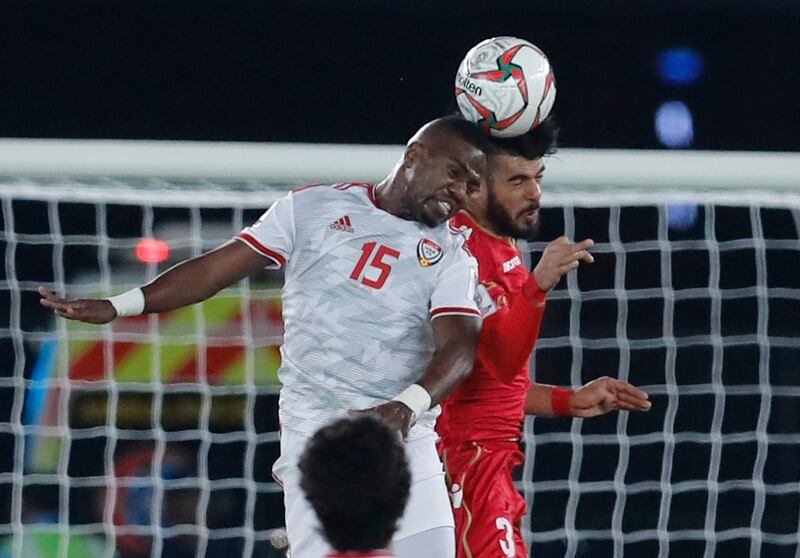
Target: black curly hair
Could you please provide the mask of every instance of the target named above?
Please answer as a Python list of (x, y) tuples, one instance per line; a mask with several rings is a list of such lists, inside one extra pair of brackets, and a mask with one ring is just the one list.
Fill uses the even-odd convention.
[(397, 433), (372, 417), (342, 419), (322, 428), (311, 438), (300, 459), (301, 480), (300, 485), (320, 520), (324, 536), (337, 552), (377, 550), (388, 547), (408, 501), (411, 478), (403, 446)]
[(522, 135), (510, 138), (491, 138), (491, 144), (486, 152), (487, 156), (496, 155), (504, 155), (518, 156), (530, 160), (535, 160), (557, 152), (557, 142), (560, 128), (555, 117), (552, 113), (536, 127)]

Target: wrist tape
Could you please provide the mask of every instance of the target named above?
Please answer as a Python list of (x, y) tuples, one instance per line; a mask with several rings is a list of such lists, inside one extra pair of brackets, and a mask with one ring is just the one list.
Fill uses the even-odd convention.
[(145, 305), (145, 300), (143, 292), (140, 287), (109, 298), (108, 300), (116, 310), (118, 317), (136, 316), (143, 313)]
[(430, 409), (432, 400), (429, 393), (423, 387), (418, 384), (412, 384), (402, 392), (396, 396), (393, 400), (403, 403), (411, 409), (416, 419), (423, 413)]
[(559, 416), (568, 416), (572, 415), (570, 406), (571, 400), (574, 393), (572, 389), (554, 388), (553, 387), (551, 397), (551, 403), (554, 415)]

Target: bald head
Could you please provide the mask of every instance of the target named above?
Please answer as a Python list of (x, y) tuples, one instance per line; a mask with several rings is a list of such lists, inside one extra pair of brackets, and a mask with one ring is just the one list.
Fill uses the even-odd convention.
[(459, 116), (447, 116), (430, 121), (423, 126), (408, 140), (407, 145), (417, 142), (425, 144), (451, 140), (457, 138), (478, 149), (483, 152), (487, 152), (492, 144), (489, 137), (481, 131), (479, 127)]
[(474, 124), (460, 117), (448, 116), (431, 121), (422, 127), (409, 141), (401, 168), (406, 186), (407, 202), (413, 219), (430, 226), (436, 226), (444, 222), (464, 206), (464, 198), (468, 192), (478, 190), (487, 172), (487, 160), (484, 150), (488, 148), (488, 137)]
[(449, 116), (431, 121), (418, 130), (409, 141), (402, 159), (385, 182), (378, 186), (377, 193), (379, 204), (389, 212), (403, 218), (417, 221), (431, 227), (442, 224), (463, 207), (465, 194), (478, 190), (487, 173), (487, 160), (484, 150), (488, 145), (488, 138), (476, 125), (456, 116)]

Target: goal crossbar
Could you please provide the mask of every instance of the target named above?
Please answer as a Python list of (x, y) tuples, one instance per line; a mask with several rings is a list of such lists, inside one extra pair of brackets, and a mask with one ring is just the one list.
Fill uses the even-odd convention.
[[(98, 140), (22, 140), (0, 139), (0, 176), (5, 177), (0, 184), (0, 195), (43, 200), (82, 201), (105, 199), (122, 205), (153, 202), (149, 191), (159, 190), (158, 206), (183, 204), (188, 190), (196, 194), (193, 201), (202, 207), (229, 204), (246, 207), (260, 207), (273, 202), (291, 186), (316, 181), (377, 181), (386, 176), (402, 155), (403, 146), (385, 145), (260, 143)], [(800, 154), (763, 152), (660, 151), (563, 149), (547, 160), (547, 204), (602, 208), (610, 202), (625, 206), (647, 203), (715, 203), (739, 206), (757, 204), (764, 207), (800, 206)], [(242, 200), (241, 191), (249, 194)]]

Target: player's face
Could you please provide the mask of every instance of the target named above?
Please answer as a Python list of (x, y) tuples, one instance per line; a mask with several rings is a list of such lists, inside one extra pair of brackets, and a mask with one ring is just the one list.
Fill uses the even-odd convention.
[(415, 152), (413, 165), (410, 169), (409, 178), (411, 198), (408, 203), (414, 219), (432, 227), (442, 224), (463, 207), (466, 194), (478, 190), (486, 175), (486, 158), (482, 151), (457, 137), (442, 135), (422, 143), (414, 144)]
[(497, 155), (491, 157), (489, 165), (489, 174), (487, 198), (487, 218), (498, 233), (515, 238), (531, 239), (537, 234), (539, 221), (539, 204), (541, 196), (540, 186), (545, 169), (542, 159), (532, 160), (509, 155)]

